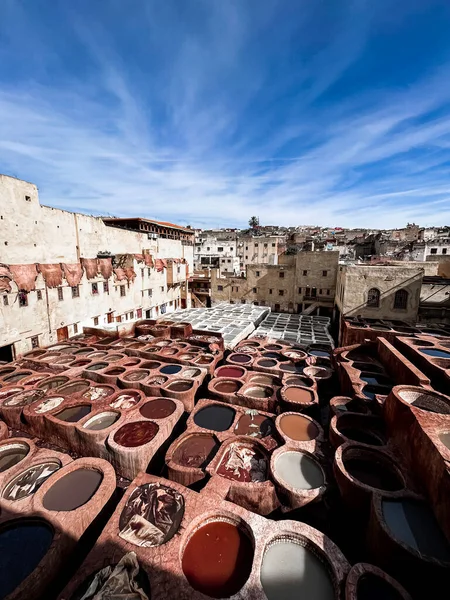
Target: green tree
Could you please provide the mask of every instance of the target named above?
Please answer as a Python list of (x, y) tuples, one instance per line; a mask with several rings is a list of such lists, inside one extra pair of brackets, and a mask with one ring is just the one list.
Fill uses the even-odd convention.
[(256, 229), (259, 225), (259, 218), (255, 216), (252, 216), (249, 220), (249, 225), (252, 229)]

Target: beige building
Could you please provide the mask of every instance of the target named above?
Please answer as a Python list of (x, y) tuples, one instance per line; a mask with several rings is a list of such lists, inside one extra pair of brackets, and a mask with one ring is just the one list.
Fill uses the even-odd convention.
[(367, 318), (407, 321), (413, 323), (417, 320), (424, 269), (422, 264), (406, 263), (399, 265), (340, 265), (337, 280), (336, 304), (341, 316), (361, 316)]
[(249, 265), (277, 265), (279, 262), (279, 256), (284, 253), (286, 246), (286, 235), (278, 236), (274, 235), (266, 236), (256, 236), (247, 235), (238, 237), (237, 250), (237, 255), (239, 259), (240, 272), (245, 274), (246, 267)]
[[(34, 347), (48, 345), (81, 332), (83, 326), (113, 325), (144, 317), (151, 318), (191, 304), (186, 282), (189, 271), (193, 272), (193, 234), (175, 227), (170, 234), (170, 224), (165, 224), (162, 232), (142, 230), (135, 231), (106, 225), (102, 219), (40, 205), (36, 185), (9, 177), (0, 175), (0, 360), (7, 360), (30, 350)], [(157, 223), (140, 220), (142, 225), (153, 225)]]
[(212, 271), (211, 284), (212, 303), (224, 302), (237, 303), (249, 303), (269, 307), (275, 312), (283, 312), (298, 313), (306, 311), (312, 314), (325, 314), (331, 316), (334, 303), (339, 252), (300, 252), (296, 255), (283, 255), (279, 256), (280, 264), (276, 265), (258, 264), (246, 266), (246, 277), (219, 277), (216, 271)]

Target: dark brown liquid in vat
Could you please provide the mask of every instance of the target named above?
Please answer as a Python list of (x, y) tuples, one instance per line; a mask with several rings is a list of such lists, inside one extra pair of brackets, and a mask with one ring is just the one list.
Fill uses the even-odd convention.
[(216, 453), (219, 446), (218, 442), (211, 436), (207, 435), (192, 435), (183, 441), (175, 450), (172, 457), (173, 461), (182, 466), (201, 468), (207, 465), (212, 459)]
[(239, 390), (241, 386), (239, 382), (235, 381), (221, 381), (219, 380), (214, 386), (214, 390), (215, 390), (220, 393), (226, 394), (230, 393), (234, 393)]
[(69, 408), (64, 409), (54, 415), (57, 419), (67, 422), (77, 422), (91, 412), (91, 407), (88, 405), (80, 405)]
[(357, 585), (357, 600), (402, 600), (403, 596), (392, 587), (389, 583), (373, 574), (366, 574), (359, 579)]
[(347, 427), (349, 428), (343, 428), (338, 428), (341, 434), (347, 438), (361, 443), (378, 446), (384, 445), (378, 435), (373, 434), (369, 431), (366, 431), (359, 429)]
[(176, 407), (175, 403), (169, 399), (165, 399), (161, 398), (147, 402), (140, 408), (140, 412), (142, 416), (147, 418), (154, 419), (162, 419), (167, 417), (171, 415), (175, 411)]
[(403, 488), (402, 481), (395, 471), (388, 466), (374, 462), (375, 461), (358, 458), (352, 458), (344, 460), (345, 468), (350, 475), (359, 481), (369, 486), (386, 491), (397, 491)]
[(5, 471), (18, 463), (26, 457), (29, 451), (28, 446), (16, 446), (0, 452), (0, 473)]
[(249, 362), (252, 360), (251, 356), (243, 354), (233, 354), (230, 356), (230, 360), (231, 358), (233, 362), (242, 363), (244, 364)]
[(193, 383), (189, 381), (178, 381), (171, 383), (167, 388), (168, 390), (178, 392), (182, 392), (187, 391), (191, 389), (193, 385)]
[(238, 592), (246, 582), (250, 574), (253, 561), (253, 548), (251, 542), (245, 533), (236, 526), (226, 522), (216, 521), (207, 524), (196, 531), (190, 539), (183, 553), (182, 564), (183, 571), (190, 584), (194, 589), (214, 598), (223, 598), (228, 597)]
[(235, 435), (248, 435), (257, 438), (263, 438), (270, 435), (274, 427), (273, 421), (271, 419), (259, 414), (256, 415), (244, 414), (239, 420), (234, 430)]
[(43, 505), (47, 510), (62, 511), (69, 511), (74, 510), (88, 502), (96, 492), (100, 485), (103, 478), (102, 473), (92, 469), (78, 469), (69, 473), (54, 483), (52, 487), (48, 490), (43, 499)]
[(304, 404), (302, 403), (308, 403), (313, 402), (314, 398), (313, 394), (309, 390), (299, 387), (287, 387), (284, 391), (284, 395), (287, 401), (292, 402)]
[(293, 440), (298, 441), (309, 441), (315, 439), (319, 434), (319, 430), (313, 422), (306, 418), (300, 415), (284, 415), (280, 420), (280, 427), (284, 434)]
[(150, 421), (143, 421), (141, 422), (134, 422), (123, 425), (115, 434), (113, 439), (116, 443), (125, 447), (136, 447), (147, 443), (155, 437), (159, 430), (159, 426)]
[(239, 378), (243, 376), (244, 375), (244, 371), (238, 367), (234, 367), (230, 366), (231, 367), (224, 366), (226, 367), (222, 367), (218, 373), (219, 378), (220, 377), (233, 378)]

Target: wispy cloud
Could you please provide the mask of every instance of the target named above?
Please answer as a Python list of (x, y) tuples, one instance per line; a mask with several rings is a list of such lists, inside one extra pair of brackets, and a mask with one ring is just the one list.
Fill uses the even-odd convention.
[[(248, 2), (203, 0), (155, 2), (135, 1), (131, 12), (127, 3), (115, 0), (100, 3), (76, 2), (76, 10), (63, 2), (41, 2), (49, 11), (33, 12), (28, 2), (6, 0), (0, 27), (0, 63), (0, 171), (38, 183), (42, 203), (96, 214), (148, 216), (200, 226), (244, 226), (251, 214), (258, 214), (263, 223), (294, 225), (304, 223), (347, 226), (394, 227), (413, 221), (442, 224), (450, 221), (449, 175), (450, 157), (450, 56), (443, 49), (438, 65), (432, 56), (416, 73), (398, 72), (398, 80), (378, 73), (384, 67), (401, 68), (391, 56), (374, 56), (380, 37), (398, 27), (364, 1), (326, 2), (328, 10), (320, 11), (309, 2), (283, 1)], [(384, 0), (382, 9), (395, 11), (395, 3)], [(373, 69), (373, 81), (368, 83), (364, 68)], [(411, 31), (404, 31), (398, 42), (404, 44)], [(29, 31), (34, 47), (23, 41)], [(423, 5), (417, 0), (415, 10), (419, 16)]]

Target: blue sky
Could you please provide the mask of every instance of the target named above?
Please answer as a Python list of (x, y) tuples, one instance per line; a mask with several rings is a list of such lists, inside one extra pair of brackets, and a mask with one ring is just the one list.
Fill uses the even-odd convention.
[(412, 221), (422, 224), (450, 224), (450, 1), (442, 0), (90, 0), (0, 0), (0, 171), (38, 184), (41, 203), (91, 214), (147, 216), (197, 226), (245, 226), (250, 215), (257, 214), (263, 224), (398, 227)]

